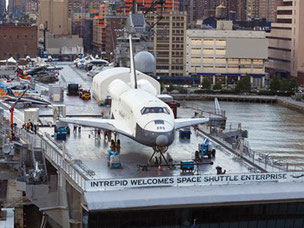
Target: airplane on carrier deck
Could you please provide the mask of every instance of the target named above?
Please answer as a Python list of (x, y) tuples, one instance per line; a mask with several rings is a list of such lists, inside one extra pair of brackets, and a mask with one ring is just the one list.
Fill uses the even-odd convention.
[[(26, 86), (25, 86), (19, 85), (21, 86), (17, 88), (17, 86), (10, 87), (7, 85), (1, 82), (0, 83), (0, 100), (2, 100), (6, 102), (16, 102), (19, 97), (26, 89)], [(23, 97), (20, 99), (19, 100), (20, 103), (31, 105), (42, 105), (47, 106), (51, 104), (51, 103), (43, 99), (39, 98), (37, 92), (34, 90), (28, 89), (30, 90), (27, 90)]]
[[(141, 80), (137, 81), (132, 45), (132, 35), (129, 36), (130, 50), (130, 85), (119, 79), (115, 79), (109, 84), (108, 91), (112, 99), (111, 110), (111, 119), (91, 118), (60, 118), (60, 121), (70, 123), (97, 128), (109, 130), (126, 136), (141, 144), (151, 147), (157, 152), (165, 152), (168, 147), (173, 143), (176, 129), (208, 122), (209, 118), (174, 119), (174, 115), (170, 107), (158, 98), (156, 90), (148, 80)], [(106, 70), (109, 72), (115, 70), (115, 68)]]

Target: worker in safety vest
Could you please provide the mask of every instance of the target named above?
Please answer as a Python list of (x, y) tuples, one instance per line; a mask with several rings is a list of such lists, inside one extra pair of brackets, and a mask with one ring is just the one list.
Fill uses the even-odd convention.
[(31, 126), (31, 123), (29, 119), (27, 123), (26, 122), (26, 127), (27, 131), (29, 131)]
[(104, 108), (103, 110), (102, 108), (101, 113), (102, 118), (104, 118), (105, 112)]

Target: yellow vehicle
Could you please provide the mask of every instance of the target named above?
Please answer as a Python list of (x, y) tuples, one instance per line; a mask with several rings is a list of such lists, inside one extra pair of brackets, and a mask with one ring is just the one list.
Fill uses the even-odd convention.
[(90, 100), (91, 99), (91, 95), (90, 90), (82, 90), (79, 95), (80, 98), (84, 100)]

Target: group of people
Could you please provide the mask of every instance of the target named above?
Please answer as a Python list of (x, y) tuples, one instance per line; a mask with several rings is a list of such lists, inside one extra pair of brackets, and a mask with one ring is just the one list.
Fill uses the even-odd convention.
[(81, 126), (79, 125), (80, 126), (74, 125), (73, 126), (73, 133), (76, 134), (77, 133), (77, 129), (78, 127), (78, 132), (81, 133)]
[(116, 152), (119, 153), (120, 153), (120, 142), (119, 138), (116, 142), (112, 139), (110, 144), (110, 148), (111, 150)]
[(30, 120), (30, 119), (22, 125), (22, 129), (26, 129), (27, 131), (31, 131), (35, 133), (36, 135), (37, 131), (37, 125), (33, 124)]

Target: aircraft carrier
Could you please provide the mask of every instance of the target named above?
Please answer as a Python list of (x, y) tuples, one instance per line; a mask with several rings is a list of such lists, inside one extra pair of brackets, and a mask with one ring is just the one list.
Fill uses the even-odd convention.
[[(171, 165), (158, 164), (154, 157), (148, 165), (148, 161), (153, 153), (152, 149), (135, 142), (125, 136), (117, 135), (121, 142), (120, 159), (122, 167), (118, 169), (109, 167), (108, 151), (109, 143), (104, 137), (103, 131), (100, 136), (97, 129), (83, 127), (74, 131), (74, 126), (69, 124), (70, 133), (65, 140), (56, 140), (54, 129), (55, 122), (53, 109), (44, 107), (39, 108), (39, 127), (36, 133), (20, 128), (25, 121), (25, 109), (15, 110), (16, 136), (21, 140), (14, 143), (14, 149), (10, 148), (9, 135), (9, 105), (2, 102), (1, 123), (2, 147), (1, 172), (6, 173), (8, 169), (11, 175), (2, 176), (2, 182), (7, 185), (6, 195), (2, 194), (2, 200), (9, 213), (11, 207), (15, 207), (15, 225), (27, 227), (229, 227), (304, 227), (304, 191), (304, 172), (300, 168), (294, 169), (285, 165), (267, 162), (267, 157), (251, 153), (246, 153), (211, 134), (210, 128), (201, 125), (198, 129), (191, 129), (190, 140), (180, 139), (178, 130), (174, 142), (165, 154)], [(67, 96), (64, 91), (63, 100), (52, 103), (54, 107), (64, 107), (66, 116), (85, 116), (100, 117), (102, 108), (108, 116), (109, 107), (99, 106), (94, 99), (87, 101), (81, 99), (77, 96)], [(85, 88), (91, 88), (92, 80), (82, 71), (69, 64), (63, 64), (58, 86), (65, 88), (71, 83), (81, 84)], [(181, 163), (195, 160), (195, 151), (207, 137), (216, 148), (216, 156), (196, 162), (193, 170), (182, 169)], [(192, 117), (195, 111), (190, 108), (178, 108), (178, 117)], [(37, 83), (35, 88), (43, 91), (49, 89), (47, 85)], [(216, 167), (222, 167), (222, 172), (218, 173)], [(50, 96), (43, 96), (49, 100)]]

